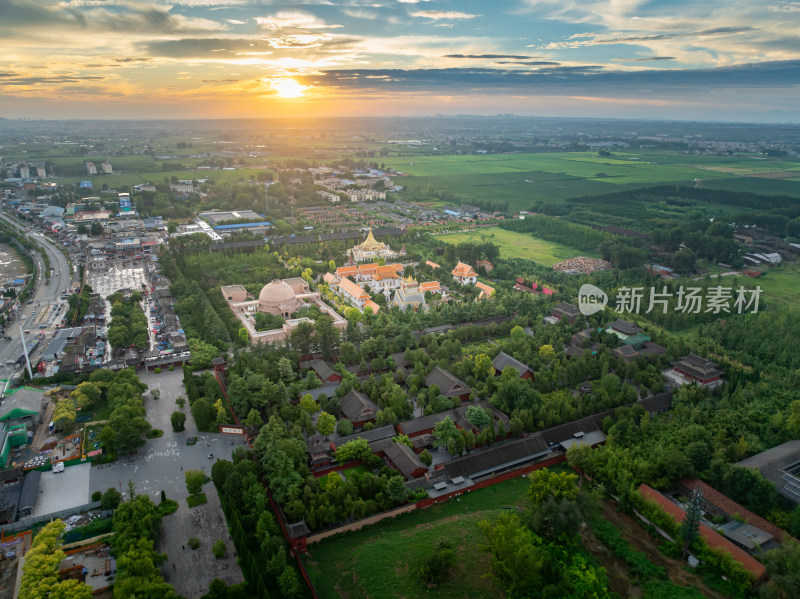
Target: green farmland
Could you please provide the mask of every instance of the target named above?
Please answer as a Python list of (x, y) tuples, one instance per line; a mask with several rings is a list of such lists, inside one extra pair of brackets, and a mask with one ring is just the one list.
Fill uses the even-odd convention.
[(508, 200), (510, 210), (527, 210), (536, 202), (557, 203), (569, 198), (664, 184), (699, 186), (736, 191), (750, 191), (766, 194), (800, 195), (800, 162), (776, 158), (691, 155), (675, 152), (653, 152), (620, 152), (611, 157), (602, 157), (593, 152), (443, 156), (423, 156), (389, 159), (386, 164), (409, 176), (396, 178), (396, 182), (414, 192), (430, 189), (449, 192), (466, 198)]
[(512, 258), (516, 257), (531, 260), (545, 266), (550, 266), (561, 261), (578, 256), (597, 257), (592, 252), (582, 252), (569, 247), (535, 238), (528, 234), (510, 231), (496, 227), (487, 227), (475, 231), (449, 234), (437, 236), (440, 240), (450, 244), (455, 244), (469, 241), (473, 242), (486, 241), (499, 245), (502, 258)]

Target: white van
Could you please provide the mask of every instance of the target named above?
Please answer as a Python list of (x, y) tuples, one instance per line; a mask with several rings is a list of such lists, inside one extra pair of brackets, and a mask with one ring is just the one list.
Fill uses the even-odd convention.
[(63, 462), (57, 462), (52, 468), (53, 472), (56, 473), (64, 472), (65, 468), (65, 467)]

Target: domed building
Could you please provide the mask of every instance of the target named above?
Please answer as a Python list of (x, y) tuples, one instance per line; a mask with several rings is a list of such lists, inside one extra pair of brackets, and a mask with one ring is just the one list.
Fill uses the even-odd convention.
[(296, 293), (288, 283), (280, 279), (276, 279), (265, 285), (260, 292), (258, 301), (259, 305), (259, 311), (287, 318), (300, 307), (301, 303), (297, 298)]
[[(311, 291), (308, 283), (299, 277), (288, 279), (276, 279), (264, 285), (260, 291), (257, 299), (253, 298), (241, 284), (222, 287), (221, 291), (229, 307), (242, 324), (252, 341), (262, 343), (273, 343), (282, 341), (288, 338), (293, 330), (303, 321), (313, 323), (308, 317), (292, 318), (292, 315), (305, 306), (316, 305), (321, 313), (329, 315), (338, 329), (346, 329), (347, 321), (323, 301), (319, 293)], [(255, 317), (256, 313), (267, 313), (283, 319), (282, 327), (268, 330), (257, 330)]]

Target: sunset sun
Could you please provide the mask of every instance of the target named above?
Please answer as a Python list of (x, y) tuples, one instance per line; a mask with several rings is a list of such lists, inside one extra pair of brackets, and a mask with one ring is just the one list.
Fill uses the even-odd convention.
[(272, 86), (275, 90), (278, 96), (284, 98), (295, 98), (302, 97), (307, 87), (302, 85), (291, 79), (280, 79), (272, 82)]

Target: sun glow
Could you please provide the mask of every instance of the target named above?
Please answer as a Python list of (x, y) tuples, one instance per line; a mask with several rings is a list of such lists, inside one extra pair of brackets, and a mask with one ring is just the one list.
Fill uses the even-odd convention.
[(279, 97), (288, 98), (288, 99), (302, 97), (307, 86), (302, 85), (291, 79), (279, 79), (272, 81), (271, 85)]

